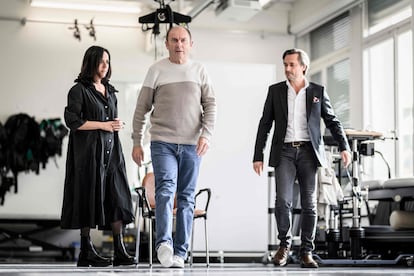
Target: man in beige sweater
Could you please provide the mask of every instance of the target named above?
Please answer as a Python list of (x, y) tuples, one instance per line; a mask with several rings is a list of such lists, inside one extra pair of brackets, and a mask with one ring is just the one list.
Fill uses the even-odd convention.
[[(166, 38), (166, 46), (169, 52), (169, 57), (161, 60), (152, 65), (149, 69), (138, 98), (134, 115), (132, 136), (134, 144), (132, 156), (135, 161), (140, 167), (144, 159), (143, 138), (146, 122), (145, 115), (150, 113), (151, 156), (155, 179), (156, 221), (156, 246), (158, 259), (164, 267), (173, 267), (182, 268), (186, 257), (192, 225), (194, 205), (194, 199), (201, 158), (207, 151), (214, 127), (216, 116), (216, 99), (206, 70), (200, 63), (190, 60), (188, 56), (193, 44), (190, 31), (183, 27), (176, 26), (168, 30)], [(173, 219), (172, 214), (175, 194), (177, 195), (176, 233), (173, 241), (172, 236)]]

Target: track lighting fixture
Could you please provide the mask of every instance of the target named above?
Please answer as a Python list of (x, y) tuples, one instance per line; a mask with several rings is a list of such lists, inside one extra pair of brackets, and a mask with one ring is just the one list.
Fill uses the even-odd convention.
[(85, 25), (85, 28), (89, 31), (89, 35), (94, 39), (95, 42), (96, 40), (96, 33), (95, 28), (93, 24), (93, 17), (90, 21), (89, 25)]
[(74, 37), (80, 41), (81, 41), (81, 36), (80, 31), (78, 26), (78, 22), (76, 18), (74, 21), (74, 26), (72, 27), (70, 27), (67, 29), (74, 30), (73, 35)]

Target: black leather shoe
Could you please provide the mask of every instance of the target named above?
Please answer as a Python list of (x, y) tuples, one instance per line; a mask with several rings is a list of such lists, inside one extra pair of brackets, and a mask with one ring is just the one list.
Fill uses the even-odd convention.
[(289, 248), (288, 248), (281, 246), (276, 253), (273, 259), (273, 262), (275, 266), (283, 266), (287, 265), (289, 256)]
[(129, 255), (126, 250), (125, 247), (123, 240), (122, 234), (118, 234), (113, 236), (114, 254), (113, 266), (128, 265), (134, 265), (137, 263), (134, 257)]
[(302, 268), (318, 268), (318, 264), (313, 258), (311, 253), (307, 253), (302, 255), (301, 255), (300, 259), (300, 263)]
[(97, 267), (106, 267), (112, 265), (112, 262), (110, 258), (105, 258), (99, 255), (96, 251), (89, 237), (81, 237), (81, 250), (78, 259), (77, 266), (80, 267), (90, 267), (88, 266)]

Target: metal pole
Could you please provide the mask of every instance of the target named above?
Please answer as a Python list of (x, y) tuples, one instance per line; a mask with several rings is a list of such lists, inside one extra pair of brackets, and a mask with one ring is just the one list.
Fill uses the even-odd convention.
[(275, 175), (274, 171), (269, 171), (268, 174), (268, 246), (267, 251), (263, 257), (262, 262), (264, 264), (271, 262), (273, 256), (277, 249), (276, 238), (277, 234), (276, 233), (275, 208)]
[(353, 179), (352, 195), (353, 207), (353, 214), (352, 219), (353, 223), (349, 233), (350, 237), (351, 255), (352, 259), (360, 259), (362, 256), (362, 246), (361, 239), (364, 238), (365, 234), (364, 228), (360, 227), (360, 208), (361, 194), (359, 182), (358, 169), (359, 164), (358, 160), (359, 156), (357, 145), (358, 145), (358, 139), (355, 137), (352, 141), (352, 147), (353, 161), (352, 165)]

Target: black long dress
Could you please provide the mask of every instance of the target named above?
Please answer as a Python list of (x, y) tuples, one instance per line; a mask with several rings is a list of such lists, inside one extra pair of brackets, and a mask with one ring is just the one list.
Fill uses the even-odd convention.
[(121, 220), (126, 225), (134, 220), (131, 195), (126, 175), (125, 164), (118, 132), (109, 132), (101, 130), (76, 130), (87, 121), (105, 121), (114, 120), (117, 116), (117, 100), (114, 87), (108, 83), (105, 84), (107, 93), (106, 97), (96, 90), (92, 82), (78, 81), (70, 90), (68, 94), (68, 103), (65, 109), (64, 117), (66, 124), (70, 130), (66, 167), (64, 194), (61, 219), (61, 228), (66, 229), (78, 229), (86, 227), (104, 229), (110, 229), (110, 223)]

